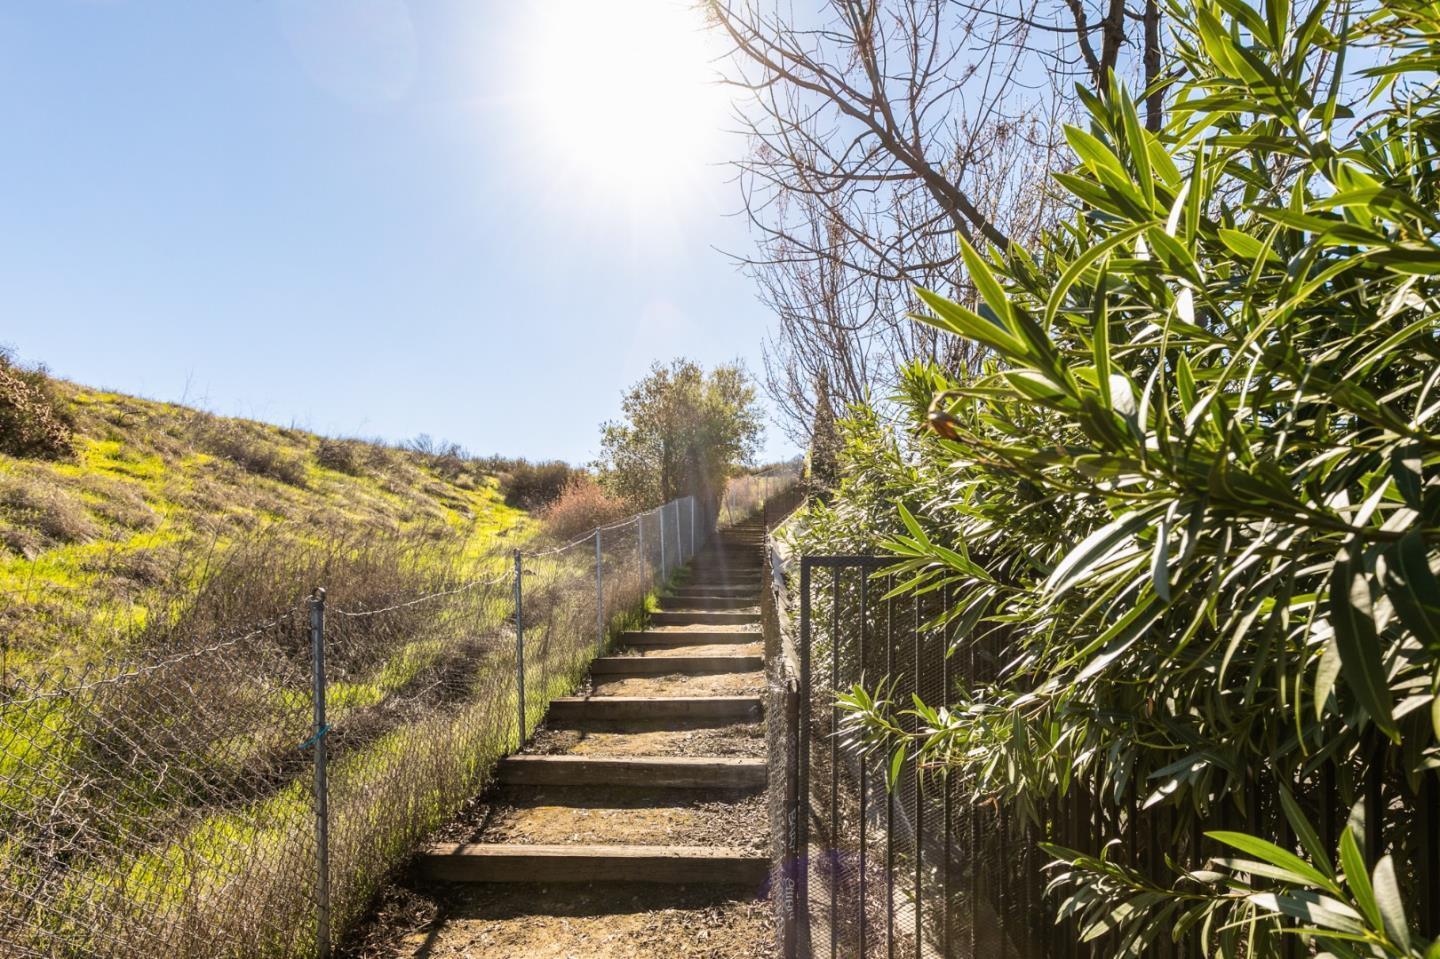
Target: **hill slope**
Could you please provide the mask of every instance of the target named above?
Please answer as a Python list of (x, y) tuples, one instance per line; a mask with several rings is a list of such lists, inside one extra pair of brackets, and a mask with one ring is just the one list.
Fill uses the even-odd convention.
[[(281, 555), (296, 559), (292, 595), (307, 564), (331, 571), (338, 557), (375, 567), (379, 544), (390, 543), (389, 572), (426, 570), (426, 580), (480, 557), (501, 538), (524, 539), (533, 527), (524, 512), (505, 505), (496, 475), (458, 455), (424, 453), (355, 440), (334, 440), (296, 429), (213, 415), (190, 408), (52, 381), (51, 387), (74, 423), (73, 453), (56, 461), (0, 455), (0, 631), (5, 634), (0, 680), (12, 670), (28, 671), (39, 665), (72, 665), (157, 642), (160, 620), (172, 622), (194, 612), (195, 597), (224, 570), (244, 561), (273, 568)], [(257, 590), (251, 574), (242, 602), (227, 596), (224, 621), (263, 616), (280, 598)]]

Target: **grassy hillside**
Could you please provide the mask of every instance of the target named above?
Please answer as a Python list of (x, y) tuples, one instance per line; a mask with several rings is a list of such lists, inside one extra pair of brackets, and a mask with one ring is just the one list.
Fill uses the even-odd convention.
[[(310, 584), (298, 578), (318, 565), (337, 576), (336, 558), (348, 558), (352, 566), (362, 553), (373, 580), (374, 566), (391, 565), (388, 587), (402, 570), (425, 571), (425, 581), (476, 563), (500, 540), (521, 541), (535, 526), (524, 512), (506, 505), (497, 478), (479, 463), (445, 451), (437, 454), (338, 439), (51, 380), (50, 388), (71, 422), (70, 452), (53, 460), (0, 454), (0, 633), (4, 634), (0, 678), (40, 667), (78, 664), (164, 641), (163, 633), (189, 617), (192, 634), (205, 621), (232, 623), (266, 615), (267, 607), (291, 600)], [(274, 596), (256, 594), (254, 568), (244, 577), (246, 597), (229, 596), (200, 623), (193, 622), (206, 587), (227, 580), (224, 572), (247, 562), (273, 568), (277, 555), (317, 554), (291, 571), (296, 581), (276, 585)], [(377, 550), (391, 544), (387, 561), (377, 564)]]
[[(544, 531), (540, 522), (504, 502), (539, 505), (574, 483), (564, 464), (481, 462), (443, 451), (400, 450), (304, 433), (50, 381), (8, 365), (0, 352), (0, 451), (0, 544), (0, 939), (28, 954), (311, 956), (316, 942), (313, 743), (326, 742), (332, 935), (338, 939), (414, 847), (483, 789), (494, 765), (538, 723), (552, 697), (573, 691), (595, 651), (597, 614), (615, 633), (629, 627), (652, 585), (656, 565), (618, 532), (606, 541), (604, 606), (596, 610), (594, 553), (588, 546), (533, 552), (524, 567), (524, 670), (519, 669), (510, 547)], [(325, 586), (325, 727), (316, 731), (307, 593)]]

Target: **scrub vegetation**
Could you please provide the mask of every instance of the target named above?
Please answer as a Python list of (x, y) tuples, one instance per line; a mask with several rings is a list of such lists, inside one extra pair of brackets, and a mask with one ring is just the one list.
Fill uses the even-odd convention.
[[(318, 436), (296, 429), (216, 416), (189, 408), (75, 386), (5, 364), (0, 372), (26, 388), (18, 400), (0, 403), (8, 444), (0, 462), (0, 616), (4, 624), (4, 677), (41, 667), (78, 666), (173, 639), (183, 605), (215, 591), (215, 583), (257, 573), (264, 563), (246, 563), (259, 549), (271, 556), (313, 551), (319, 543), (349, 554), (407, 553), (410, 559), (391, 562), (392, 573), (407, 564), (418, 574), (478, 557), (498, 541), (519, 541), (538, 528), (520, 508), (507, 504), (513, 475), (529, 471), (512, 462), (505, 473), (456, 452)], [(298, 579), (283, 595), (231, 592), (222, 611), (230, 623), (260, 622), (314, 584)], [(64, 444), (14, 440), (15, 435), (65, 437)], [(23, 418), (27, 424), (12, 434), (10, 425)]]

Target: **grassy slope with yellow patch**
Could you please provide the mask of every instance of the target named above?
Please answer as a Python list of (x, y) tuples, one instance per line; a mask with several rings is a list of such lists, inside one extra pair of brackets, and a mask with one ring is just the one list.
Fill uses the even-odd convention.
[[(445, 542), (448, 551), (477, 559), (500, 539), (526, 539), (534, 528), (525, 513), (505, 505), (495, 476), (460, 458), (429, 455), (356, 440), (333, 440), (292, 428), (214, 416), (191, 408), (55, 382), (76, 422), (74, 455), (56, 462), (0, 457), (0, 631), (6, 632), (5, 670), (38, 663), (71, 665), (107, 654), (216, 566), (233, 544), (273, 529), (307, 542), (363, 541), (382, 534)], [(85, 628), (73, 628), (78, 615)]]

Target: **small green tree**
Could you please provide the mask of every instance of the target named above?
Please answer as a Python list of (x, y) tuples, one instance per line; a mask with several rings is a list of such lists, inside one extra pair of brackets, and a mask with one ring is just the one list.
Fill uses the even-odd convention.
[(706, 373), (697, 363), (680, 357), (667, 366), (657, 362), (646, 376), (626, 393), (623, 402), (624, 419), (602, 425), (602, 452), (596, 466), (607, 489), (641, 507), (653, 506), (687, 494), (712, 502), (723, 489), (725, 480), (737, 467), (751, 463), (763, 436), (763, 422), (755, 387), (740, 364), (723, 364)]

